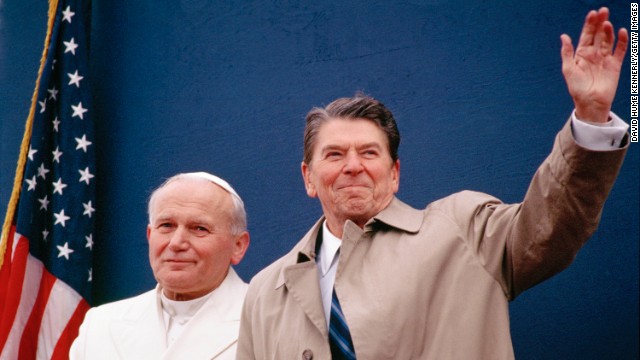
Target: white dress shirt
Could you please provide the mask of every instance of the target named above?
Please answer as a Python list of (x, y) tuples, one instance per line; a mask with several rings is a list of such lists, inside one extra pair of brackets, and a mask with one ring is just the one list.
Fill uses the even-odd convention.
[(322, 233), (323, 237), (322, 242), (317, 261), (320, 286), (323, 306), (328, 327), (329, 324), (332, 296), (339, 256), (338, 256), (341, 240), (332, 234), (329, 230), (325, 221), (323, 224), (323, 229)]
[(603, 151), (614, 150), (619, 148), (629, 126), (615, 114), (611, 112), (609, 121), (605, 123), (596, 123), (579, 120), (575, 116), (575, 110), (571, 114), (573, 135), (576, 143), (585, 148), (596, 151)]

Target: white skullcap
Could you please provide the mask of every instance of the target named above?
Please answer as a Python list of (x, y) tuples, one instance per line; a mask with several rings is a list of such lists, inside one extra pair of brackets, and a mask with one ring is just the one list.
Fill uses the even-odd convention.
[(175, 178), (198, 178), (207, 180), (219, 186), (236, 198), (243, 204), (242, 200), (235, 190), (231, 186), (228, 182), (215, 175), (205, 172), (192, 172), (190, 173), (186, 173), (178, 174)]

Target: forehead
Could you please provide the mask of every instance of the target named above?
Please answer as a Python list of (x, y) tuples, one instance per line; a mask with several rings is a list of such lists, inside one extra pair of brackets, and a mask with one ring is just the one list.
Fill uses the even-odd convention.
[(321, 150), (324, 146), (341, 145), (359, 145), (364, 144), (377, 143), (382, 146), (388, 147), (388, 140), (385, 133), (375, 121), (359, 118), (354, 119), (350, 118), (330, 118), (323, 123), (319, 128), (316, 145), (314, 151)]

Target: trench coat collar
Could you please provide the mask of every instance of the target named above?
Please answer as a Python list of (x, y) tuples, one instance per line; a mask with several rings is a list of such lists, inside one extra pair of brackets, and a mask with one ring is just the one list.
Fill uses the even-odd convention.
[(418, 210), (403, 202), (396, 197), (394, 197), (388, 206), (370, 220), (369, 220), (365, 226), (365, 230), (368, 225), (373, 225), (377, 221), (381, 222), (387, 225), (409, 233), (417, 233), (422, 225), (424, 219), (424, 215), (423, 211)]
[[(410, 233), (418, 233), (424, 219), (424, 212), (416, 209), (394, 197), (388, 206), (379, 213), (369, 220), (365, 226), (365, 231), (371, 231), (375, 227), (377, 223), (382, 223), (402, 231)], [(316, 252), (318, 248), (318, 237), (322, 230), (322, 225), (326, 218), (322, 216), (285, 257), (284, 262), (283, 270), (289, 266), (312, 261), (315, 265)], [(284, 284), (283, 273), (282, 270), (276, 284), (276, 289)]]

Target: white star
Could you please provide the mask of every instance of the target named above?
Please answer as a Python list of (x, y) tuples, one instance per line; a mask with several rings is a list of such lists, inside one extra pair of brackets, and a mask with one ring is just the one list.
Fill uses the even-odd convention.
[(88, 282), (92, 282), (92, 270), (91, 267), (88, 271), (89, 275), (88, 280)]
[(70, 52), (74, 55), (75, 55), (75, 51), (78, 46), (75, 42), (73, 37), (69, 42), (65, 41), (63, 41), (64, 44), (66, 48), (65, 49), (64, 53)]
[(86, 153), (87, 151), (87, 147), (93, 143), (89, 141), (86, 138), (86, 134), (84, 134), (82, 138), (75, 138), (78, 144), (76, 148), (76, 150), (81, 149)]
[(35, 175), (31, 178), (33, 179), (25, 179), (28, 185), (28, 187), (27, 191), (35, 190), (37, 182), (36, 180), (36, 176)]
[(41, 204), (40, 209), (47, 210), (48, 210), (48, 205), (49, 203), (48, 196), (45, 195), (45, 197), (41, 199), (38, 199), (38, 200)]
[(66, 221), (70, 219), (70, 217), (65, 215), (64, 213), (64, 209), (58, 213), (54, 213), (54, 216), (56, 219), (53, 225), (60, 224), (63, 226), (61, 227), (65, 227), (66, 223)]
[(79, 75), (77, 69), (74, 74), (68, 73), (68, 75), (71, 79), (68, 84), (69, 85), (75, 84), (79, 89), (80, 86), (79, 81), (83, 79), (83, 78), (84, 77)]
[(51, 89), (46, 90), (50, 93), (49, 99), (57, 100), (57, 95), (59, 91), (54, 87)]
[(78, 116), (81, 119), (83, 119), (83, 114), (89, 110), (83, 108), (81, 102), (79, 102), (77, 106), (71, 105), (73, 112), (72, 117)]
[(42, 232), (43, 236), (43, 240), (46, 241), (49, 233), (49, 230), (48, 232), (45, 228)]
[(52, 65), (51, 69), (53, 70), (55, 69), (55, 65), (57, 61), (57, 59), (54, 59), (52, 63)]
[(57, 115), (53, 121), (54, 128), (55, 132), (58, 132), (59, 131), (58, 127), (61, 122), (60, 119), (59, 121)]
[(54, 187), (53, 193), (55, 194), (57, 192), (61, 195), (63, 195), (63, 189), (68, 186), (67, 185), (61, 182), (61, 178), (60, 177), (57, 181), (52, 183), (52, 184)]
[(60, 156), (64, 153), (60, 151), (59, 150), (59, 146), (57, 146), (55, 150), (52, 153), (54, 158), (53, 159), (54, 162), (60, 163)]
[(90, 248), (88, 249), (92, 250), (93, 244), (94, 244), (92, 238), (92, 234), (87, 235), (89, 236), (85, 236), (85, 238), (87, 241), (85, 248)]
[(84, 210), (83, 215), (88, 215), (89, 219), (90, 217), (91, 219), (92, 213), (96, 211), (92, 206), (92, 202), (90, 201), (87, 203), (83, 203)]
[(58, 245), (57, 247), (60, 252), (58, 255), (58, 258), (64, 256), (68, 261), (69, 259), (69, 255), (75, 251), (71, 249), (68, 246), (68, 242), (65, 242), (64, 246), (60, 246)]
[(44, 167), (44, 163), (42, 163), (38, 169), (38, 176), (43, 178), (44, 180), (45, 178), (47, 173), (51, 171), (49, 170)]
[(89, 185), (90, 179), (94, 177), (94, 175), (89, 172), (89, 168), (87, 166), (83, 172), (83, 170), (79, 170), (80, 176), (79, 182), (81, 182), (85, 181), (87, 185)]
[(66, 6), (68, 7), (62, 12), (63, 16), (63, 20), (61, 21), (68, 21), (70, 24), (72, 20), (72, 17), (76, 14), (70, 10), (70, 6)]
[(39, 105), (41, 106), (41, 110), (40, 113), (44, 113), (46, 109), (46, 99), (42, 101), (38, 101)]
[(33, 160), (33, 155), (39, 150), (32, 149), (30, 145), (30, 147), (28, 153), (28, 157), (32, 162)]
[(89, 168), (88, 166), (83, 170), (78, 170), (78, 171), (80, 174), (80, 180), (77, 181), (80, 182), (86, 182), (88, 186), (89, 184), (89, 180), (90, 180), (96, 176), (92, 174), (89, 172)]

